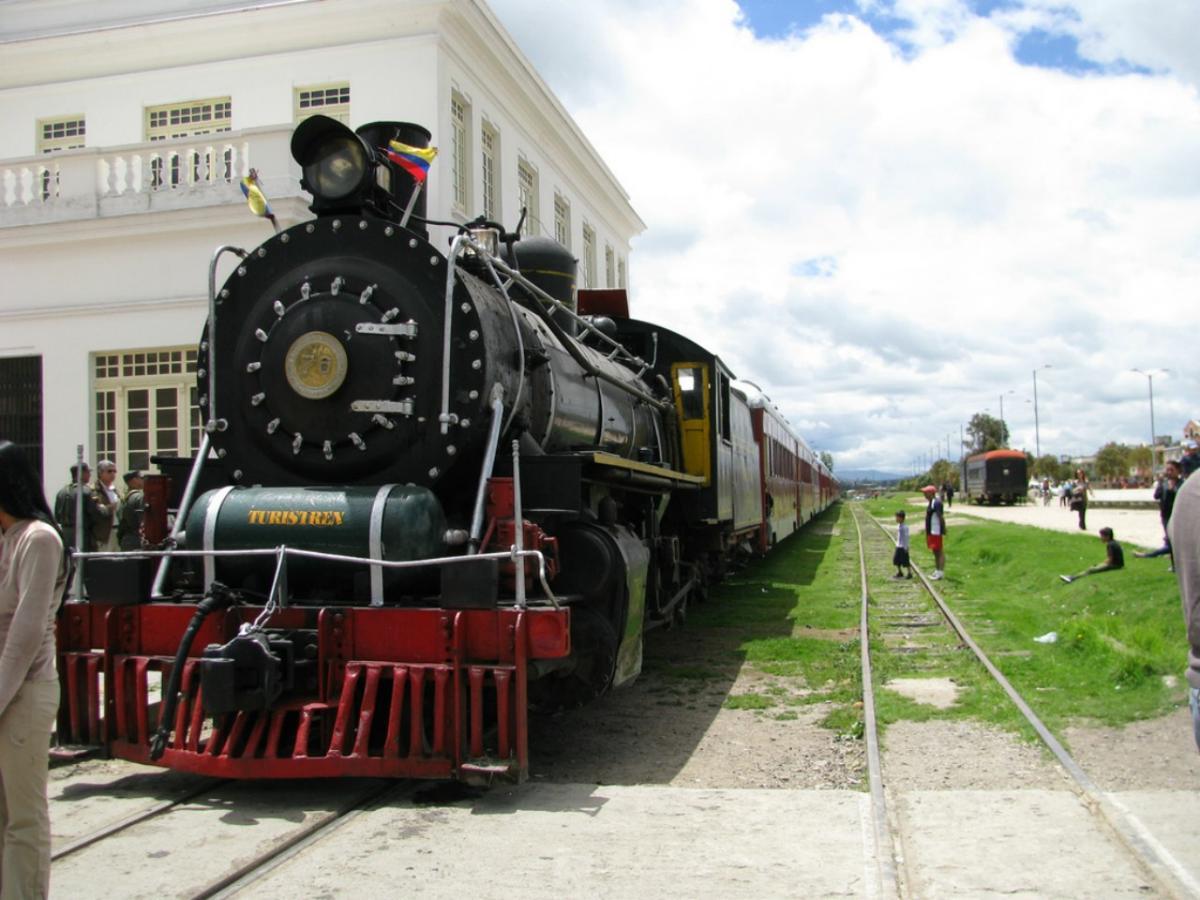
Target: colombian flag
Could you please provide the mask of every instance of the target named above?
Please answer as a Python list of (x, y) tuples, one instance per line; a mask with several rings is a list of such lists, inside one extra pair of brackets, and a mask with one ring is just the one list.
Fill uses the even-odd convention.
[(391, 140), (385, 152), (389, 159), (409, 173), (420, 184), (426, 179), (430, 165), (438, 153), (437, 147), (423, 148), (414, 147), (395, 140)]
[(241, 179), (241, 191), (246, 198), (249, 209), (255, 215), (268, 219), (277, 232), (278, 228), (275, 216), (271, 210), (266, 197), (258, 183), (257, 171), (253, 168), (249, 170), (249, 174)]

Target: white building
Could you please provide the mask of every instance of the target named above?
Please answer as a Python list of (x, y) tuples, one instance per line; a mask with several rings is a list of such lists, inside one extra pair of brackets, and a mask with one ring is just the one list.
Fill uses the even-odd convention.
[[(194, 370), (196, 347), (205, 318), (209, 259), (220, 244), (253, 247), (270, 234), (270, 224), (248, 213), (238, 179), (255, 166), (282, 228), (311, 217), (288, 146), (293, 125), (310, 113), (323, 112), (355, 126), (374, 120), (398, 120), (424, 124), (441, 150), (427, 181), (429, 217), (463, 222), (481, 213), (514, 227), (522, 206), (530, 209), (529, 231), (559, 238), (579, 257), (580, 287), (626, 287), (629, 241), (644, 227), (612, 173), (481, 0), (0, 0), (0, 327), (0, 434), (39, 452), (49, 490), (62, 483), (81, 443), (87, 459), (113, 458), (120, 468), (145, 467), (151, 453), (189, 454), (199, 442)], [(430, 231), (435, 244), (451, 233)]]

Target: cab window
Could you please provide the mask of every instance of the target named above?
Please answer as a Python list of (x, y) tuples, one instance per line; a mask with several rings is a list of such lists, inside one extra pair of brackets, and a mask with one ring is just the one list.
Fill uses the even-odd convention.
[(681, 414), (684, 419), (698, 419), (703, 417), (704, 413), (703, 391), (704, 387), (703, 373), (699, 367), (682, 367), (677, 370), (677, 380), (681, 405)]

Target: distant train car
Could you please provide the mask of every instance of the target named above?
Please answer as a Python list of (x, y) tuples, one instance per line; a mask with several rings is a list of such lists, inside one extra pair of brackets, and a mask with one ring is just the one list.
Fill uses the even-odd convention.
[(836, 495), (836, 485), (816, 454), (767, 399), (760, 395), (750, 400), (750, 405), (755, 438), (759, 444), (763, 518), (756, 550), (764, 554), (779, 541), (793, 533), (830, 504)]
[(962, 493), (972, 502), (995, 504), (999, 503), (1012, 504), (1026, 497), (1028, 487), (1027, 458), (1024, 452), (1008, 449), (997, 449), (968, 457), (962, 463)]

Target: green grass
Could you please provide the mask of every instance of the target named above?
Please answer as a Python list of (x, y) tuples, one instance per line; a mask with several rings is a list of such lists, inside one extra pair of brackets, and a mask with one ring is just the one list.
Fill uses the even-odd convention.
[[(1087, 720), (1116, 725), (1164, 714), (1186, 701), (1181, 673), (1186, 653), (1176, 583), (1163, 560), (1130, 560), (1125, 569), (1065, 585), (1056, 576), (1081, 570), (1103, 559), (1103, 546), (1098, 538), (975, 520), (970, 525), (952, 526), (947, 539), (947, 577), (937, 587), (972, 635), (1051, 729), (1059, 733), (1072, 721)], [(771, 556), (740, 571), (714, 589), (711, 602), (693, 607), (687, 628), (692, 635), (721, 635), (720, 649), (698, 664), (677, 665), (665, 670), (681, 683), (713, 681), (724, 676), (721, 670), (744, 661), (762, 673), (793, 678), (810, 694), (751, 693), (728, 696), (726, 708), (764, 710), (777, 718), (806, 703), (827, 702), (831, 707), (822, 724), (846, 735), (861, 734), (858, 622), (858, 555), (849, 508), (837, 507), (779, 546)], [(969, 652), (948, 637), (931, 651), (900, 654), (877, 648), (872, 654), (877, 686), (895, 677), (948, 677), (961, 687), (957, 704), (947, 711), (916, 703), (890, 691), (878, 690), (876, 704), (880, 721), (970, 718), (1031, 734), (1017, 710)], [(861, 505), (889, 525), (897, 508), (910, 509), (910, 520), (919, 515), (918, 494), (888, 495)], [(1059, 642), (1039, 645), (1032, 638), (1056, 630)], [(913, 556), (924, 567), (930, 559), (918, 540)], [(891, 571), (871, 572), (873, 592)], [(1174, 675), (1178, 681), (1169, 687), (1163, 677)]]
[[(947, 577), (939, 589), (968, 630), (1048, 725), (1059, 727), (1071, 719), (1086, 718), (1113, 725), (1163, 714), (1183, 701), (1182, 671), (1185, 647), (1176, 580), (1162, 560), (1144, 561), (1131, 558), (1124, 569), (1090, 577), (1067, 586), (1058, 579), (1058, 574), (1076, 572), (1104, 560), (1104, 546), (1098, 538), (997, 523), (975, 523), (951, 530), (947, 543)], [(1037, 644), (1032, 638), (1054, 631), (1059, 635), (1056, 644)], [(1177, 676), (1178, 684), (1168, 688), (1164, 676)]]
[(781, 543), (770, 556), (731, 576), (714, 589), (711, 602), (696, 607), (689, 618), (688, 629), (711, 629), (734, 636), (739, 656), (756, 669), (767, 674), (795, 678), (812, 693), (799, 696), (737, 695), (727, 698), (725, 707), (764, 709), (777, 704), (792, 706), (830, 700), (834, 705), (826, 723), (839, 730), (851, 729), (857, 714), (852, 704), (861, 697), (858, 640), (853, 636), (858, 624), (857, 553), (852, 524), (840, 521), (840, 507), (833, 508), (817, 518), (796, 535)]

